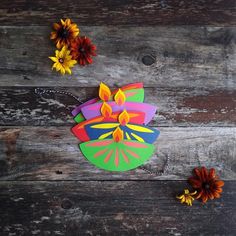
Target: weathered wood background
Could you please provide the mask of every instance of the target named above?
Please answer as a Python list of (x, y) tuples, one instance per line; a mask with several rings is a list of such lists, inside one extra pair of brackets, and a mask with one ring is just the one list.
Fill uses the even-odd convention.
[[(236, 4), (234, 0), (204, 0), (200, 1), (186, 0), (150, 0), (94, 1), (88, 0), (54, 1), (2, 0), (0, 6), (0, 235), (156, 235), (236, 235), (236, 111), (236, 39)], [(99, 170), (86, 161), (79, 152), (77, 139), (69, 132), (74, 123), (69, 113), (76, 104), (75, 100), (67, 96), (55, 94), (40, 96), (34, 93), (36, 88), (60, 89), (71, 92), (84, 101), (96, 95), (98, 85), (102, 80), (113, 88), (132, 82), (142, 81), (145, 85), (146, 101), (158, 106), (158, 112), (150, 125), (161, 129), (161, 135), (156, 144), (156, 153), (145, 166), (155, 171), (161, 170), (168, 155), (170, 159), (169, 167), (162, 176), (150, 175), (139, 168), (125, 173), (112, 173)], [(70, 17), (79, 24), (82, 33), (91, 37), (99, 49), (93, 65), (84, 68), (76, 67), (72, 76), (61, 76), (51, 71), (51, 63), (47, 57), (54, 52), (54, 47), (49, 40), (50, 25), (62, 17)], [(224, 192), (221, 199), (209, 202), (205, 205), (195, 202), (193, 207), (183, 206), (174, 197), (187, 186), (186, 180), (194, 166), (214, 167), (225, 181)]]

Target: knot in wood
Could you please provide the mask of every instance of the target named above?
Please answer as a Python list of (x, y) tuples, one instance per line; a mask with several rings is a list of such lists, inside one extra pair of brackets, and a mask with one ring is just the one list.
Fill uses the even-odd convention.
[(70, 209), (73, 205), (73, 204), (69, 199), (65, 198), (66, 199), (63, 199), (61, 203), (61, 207), (64, 209)]
[(142, 57), (142, 61), (144, 65), (149, 66), (155, 63), (155, 61), (156, 61), (154, 56), (150, 55), (146, 55)]

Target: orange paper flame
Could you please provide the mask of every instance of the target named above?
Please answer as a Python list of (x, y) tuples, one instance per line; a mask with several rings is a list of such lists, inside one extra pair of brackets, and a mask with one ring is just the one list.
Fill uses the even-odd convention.
[(105, 102), (103, 102), (103, 105), (101, 107), (101, 112), (102, 116), (107, 118), (111, 116), (112, 112), (112, 109), (110, 105), (109, 105)]
[(118, 119), (120, 124), (123, 126), (125, 126), (128, 122), (129, 124), (130, 117), (127, 111), (125, 110), (120, 114)]
[(116, 94), (115, 93), (114, 99), (116, 103), (120, 106), (120, 105), (124, 104), (124, 103), (126, 99), (126, 97), (124, 93), (120, 88)]
[(116, 142), (121, 142), (119, 141), (123, 140), (124, 136), (123, 132), (118, 126), (114, 131), (112, 135), (113, 136), (113, 140)]
[(109, 99), (111, 95), (111, 92), (108, 86), (101, 82), (100, 84), (99, 91), (99, 96), (102, 101), (106, 101), (106, 103)]

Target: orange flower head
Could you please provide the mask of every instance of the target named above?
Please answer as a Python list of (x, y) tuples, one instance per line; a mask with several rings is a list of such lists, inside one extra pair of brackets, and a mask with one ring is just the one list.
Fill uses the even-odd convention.
[(50, 39), (54, 41), (56, 45), (57, 48), (60, 49), (64, 46), (70, 46), (71, 41), (75, 39), (79, 34), (79, 30), (78, 26), (69, 19), (64, 20), (60, 19), (62, 20), (58, 23), (54, 23), (53, 26), (54, 31), (52, 32), (51, 33)]
[(99, 91), (99, 96), (102, 101), (106, 101), (106, 103), (109, 99), (111, 95), (111, 92), (108, 86), (101, 82), (100, 84)]
[(96, 56), (96, 47), (91, 41), (88, 37), (84, 36), (82, 37), (78, 37), (74, 40), (71, 43), (71, 51), (73, 59), (77, 60), (78, 63), (83, 66), (87, 64), (91, 64), (93, 61), (92, 56)]
[(122, 126), (125, 126), (128, 122), (129, 124), (130, 117), (127, 111), (125, 110), (121, 113), (120, 114), (118, 118), (119, 122)]
[(101, 107), (101, 112), (102, 116), (106, 118), (110, 117), (112, 113), (112, 109), (110, 105), (109, 105), (105, 102), (104, 102)]
[(223, 192), (222, 187), (225, 183), (223, 181), (219, 179), (215, 172), (215, 169), (211, 168), (212, 169), (208, 170), (204, 167), (200, 167), (202, 168), (195, 168), (194, 171), (194, 176), (190, 177), (188, 180), (192, 187), (196, 190), (197, 190), (196, 199), (201, 199), (203, 203), (206, 203), (209, 199), (220, 198), (220, 194)]
[(123, 105), (126, 99), (126, 97), (124, 93), (120, 88), (116, 94), (115, 93), (114, 99), (116, 103), (120, 106)]
[(124, 134), (122, 130), (118, 127), (114, 130), (114, 131), (112, 135), (113, 136), (113, 140), (116, 142), (119, 142), (123, 140), (124, 136)]

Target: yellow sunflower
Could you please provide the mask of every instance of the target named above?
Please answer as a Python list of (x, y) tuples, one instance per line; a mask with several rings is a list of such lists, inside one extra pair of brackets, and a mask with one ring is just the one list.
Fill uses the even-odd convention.
[(72, 40), (73, 41), (79, 34), (79, 30), (78, 26), (69, 19), (64, 20), (60, 19), (62, 20), (58, 23), (54, 23), (53, 25), (53, 29), (56, 31), (51, 32), (51, 34), (50, 39), (54, 41), (56, 45), (57, 48), (60, 49), (64, 46), (69, 46)]
[(65, 46), (60, 50), (62, 51), (56, 50), (55, 53), (55, 57), (49, 57), (54, 63), (52, 67), (52, 69), (56, 68), (56, 71), (60, 71), (60, 73), (64, 75), (67, 71), (70, 75), (71, 74), (71, 70), (70, 68), (74, 66), (77, 62), (76, 60), (73, 60), (71, 54), (70, 56), (70, 51), (68, 50), (66, 46)]

